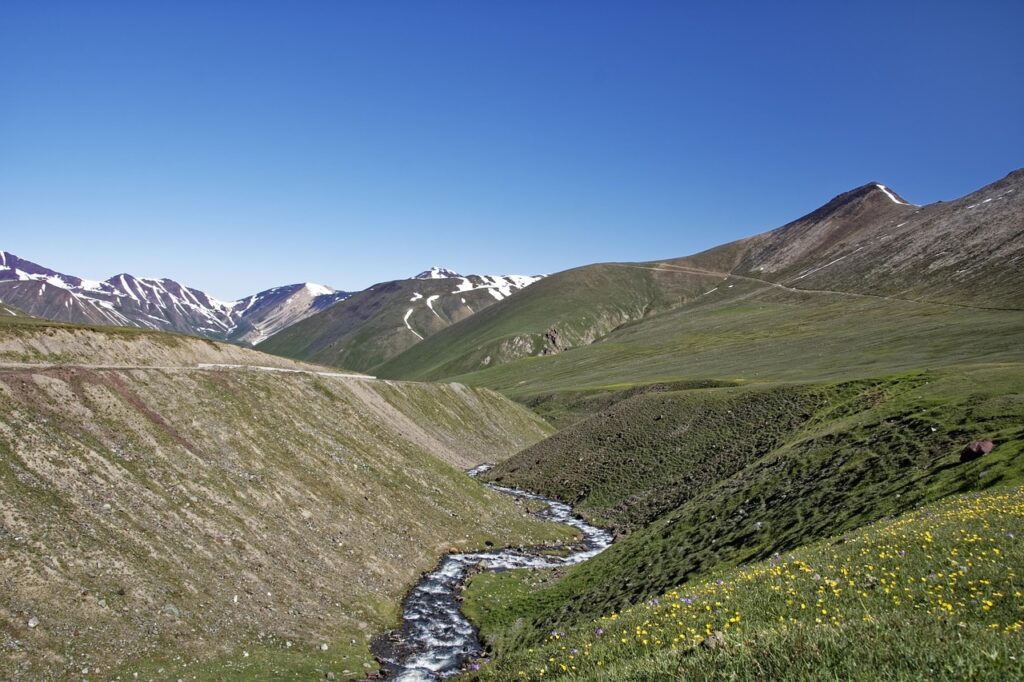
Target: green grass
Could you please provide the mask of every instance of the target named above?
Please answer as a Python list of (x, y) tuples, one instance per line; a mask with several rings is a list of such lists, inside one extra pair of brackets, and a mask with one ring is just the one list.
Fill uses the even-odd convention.
[(1024, 313), (957, 308), (934, 305), (763, 290), (747, 299), (735, 296), (667, 312), (609, 334), (599, 342), (547, 357), (530, 357), (454, 377), (464, 383), (494, 388), (523, 401), (551, 392), (592, 391), (661, 382), (708, 379), (739, 382), (832, 381), (970, 363), (1010, 362), (1024, 360), (1024, 347), (1020, 342), (1024, 328)]
[(549, 495), (571, 503), (594, 522), (621, 531), (639, 528), (679, 505), (696, 491), (730, 476), (794, 436), (813, 414), (840, 399), (853, 400), (864, 388), (854, 385), (836, 387), (804, 386), (766, 386), (681, 390), (627, 390), (581, 402), (597, 412), (496, 466), (485, 478)]
[(535, 395), (523, 400), (524, 404), (557, 429), (561, 430), (597, 413), (612, 408), (624, 400), (642, 395), (707, 388), (720, 388), (740, 385), (734, 382), (724, 382), (709, 380), (692, 380), (662, 383), (644, 384), (622, 389), (609, 388), (574, 391), (557, 392)]
[[(489, 632), (500, 652), (535, 644), (539, 633), (570, 626), (642, 601), (675, 586), (725, 568), (769, 557), (957, 493), (1024, 482), (1024, 368), (1016, 364), (926, 373), (911, 373), (867, 381), (805, 386), (722, 388), (639, 395), (581, 422), (547, 442), (526, 450), (491, 472), (505, 483), (530, 487), (574, 501), (585, 516), (608, 521), (627, 534), (603, 554), (528, 592), (513, 588)], [(998, 446), (982, 460), (961, 464), (958, 453), (967, 441), (990, 436)], [(652, 433), (655, 415), (670, 425)], [(602, 440), (621, 431), (623, 439)]]
[(962, 447), (973, 435), (1001, 435), (1013, 442), (1017, 418), (1024, 420), (1021, 392), (1024, 368), (1016, 365), (899, 374), (889, 377), (832, 384), (785, 384), (705, 389), (641, 391), (637, 389), (618, 392), (619, 401), (608, 404), (606, 395), (576, 400), (597, 411), (499, 465), (486, 476), (494, 480), (559, 497), (596, 521), (625, 531), (643, 526), (710, 487), (736, 475), (774, 451), (780, 457), (793, 456), (788, 469), (807, 459), (806, 452), (848, 453), (849, 462), (886, 454), (879, 467), (904, 471), (928, 467)]
[[(1021, 633), (1024, 622), (1024, 494), (1019, 488), (1000, 488), (983, 493), (954, 497), (872, 526), (744, 566), (724, 570), (669, 590), (648, 601), (566, 629), (553, 630), (532, 647), (505, 656), (470, 678), (486, 680), (586, 679), (591, 680), (723, 679), (861, 680), (922, 678), (1006, 680), (1024, 677)], [(473, 602), (496, 598), (493, 577), (476, 577), (468, 591)], [(531, 586), (513, 581), (506, 595), (530, 591)], [(484, 610), (474, 605), (472, 613), (480, 616)]]
[[(354, 630), (340, 635), (329, 642), (327, 652), (321, 651), (318, 644), (294, 642), (281, 636), (264, 637), (264, 641), (238, 648), (229, 654), (202, 659), (169, 653), (135, 661), (130, 664), (100, 671), (105, 679), (135, 679), (135, 674), (142, 680), (171, 680), (182, 679), (206, 682), (261, 680), (300, 680), (323, 679), (332, 672), (337, 680), (363, 680), (368, 673), (377, 671), (379, 666), (366, 645), (363, 632)], [(169, 650), (173, 652), (173, 644), (169, 642)]]
[(591, 342), (623, 324), (681, 304), (696, 297), (714, 277), (674, 272), (658, 272), (646, 267), (625, 267), (614, 264), (598, 264), (561, 272), (539, 281), (497, 305), (492, 306), (430, 337), (375, 369), (380, 376), (397, 378), (436, 379), (506, 362), (517, 357), (541, 354), (548, 347), (543, 335), (550, 327), (557, 329), (564, 344), (575, 345)]

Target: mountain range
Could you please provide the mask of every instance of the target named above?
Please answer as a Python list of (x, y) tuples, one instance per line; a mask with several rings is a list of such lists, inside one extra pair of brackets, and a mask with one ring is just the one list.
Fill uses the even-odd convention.
[(133, 679), (380, 678), (381, 646), (402, 653), (411, 641), (395, 626), (404, 596), (426, 592), (415, 576), (484, 548), (566, 542), (567, 528), (526, 518), (527, 509), (466, 476), (551, 497), (617, 537), (614, 544), (586, 561), (550, 571), (480, 571), (447, 594), (472, 623), (489, 655), (467, 661), (463, 676), (476, 682), (533, 679), (647, 680), (688, 678), (859, 679), (867, 669), (893, 679), (916, 679), (933, 668), (942, 679), (1021, 679), (1019, 566), (1024, 562), (1024, 242), (1024, 170), (957, 200), (917, 206), (878, 181), (853, 188), (783, 226), (685, 257), (588, 265), (540, 277), (463, 275), (442, 266), (353, 293), (300, 283), (226, 303), (172, 281), (119, 275), (101, 283), (65, 275), (5, 253), (0, 256), (0, 555), (6, 592), (0, 603), (0, 678)]
[(412, 279), (387, 282), (375, 285), (288, 327), (257, 346), (262, 351), (333, 366), (369, 371), (444, 329), (474, 316), (543, 279), (542, 277), (517, 275), (501, 276), (460, 275), (450, 270), (435, 267)]
[[(226, 302), (171, 279), (139, 277), (123, 273), (100, 282), (58, 272), (5, 251), (0, 251), (0, 301), (34, 316), (61, 322), (137, 327), (161, 331), (168, 331), (255, 346), (278, 332), (353, 296), (352, 292), (337, 291), (327, 286), (308, 282), (275, 287), (235, 301)], [(416, 276), (413, 280), (458, 280), (454, 290), (460, 294), (460, 310), (441, 313), (449, 303), (446, 299), (434, 306), (439, 297), (429, 294), (424, 304), (441, 320), (460, 319), (539, 279), (523, 276), (463, 276), (444, 268), (435, 267)], [(441, 327), (429, 322), (413, 335), (419, 338)], [(426, 288), (432, 291), (437, 286), (427, 283)], [(473, 304), (461, 302), (468, 297)]]
[(1024, 268), (1020, 221), (1024, 211), (1024, 171), (1019, 171), (955, 201), (915, 206), (882, 183), (871, 182), (837, 196), (806, 215), (779, 228), (685, 257), (639, 263), (598, 263), (544, 277), (467, 275), (436, 266), (411, 278), (378, 283), (360, 292), (344, 292), (309, 283), (273, 288), (230, 303), (172, 281), (121, 274), (100, 283), (60, 273), (0, 251), (0, 301), (36, 316), (66, 322), (136, 326), (252, 345), (272, 354), (396, 378), (435, 379), (485, 370), (525, 357), (551, 355), (602, 340), (614, 332), (672, 312), (699, 309), (772, 291), (886, 299), (983, 309), (1024, 307)]
[(272, 354), (396, 378), (437, 379), (487, 370), (525, 357), (552, 355), (607, 339), (613, 333), (660, 317), (780, 292), (857, 297), (984, 309), (1024, 308), (1024, 278), (1021, 218), (1024, 213), (1024, 171), (1019, 171), (955, 201), (916, 206), (882, 183), (871, 182), (837, 196), (806, 215), (779, 228), (685, 257), (639, 263), (598, 263), (544, 277), (467, 275), (436, 266), (411, 278), (378, 283), (360, 292), (344, 292), (309, 283), (274, 288), (229, 303), (169, 279), (142, 278), (123, 273), (100, 283), (61, 273), (0, 251), (0, 301), (36, 316), (66, 322), (136, 326), (252, 345)]
[[(534, 356), (556, 355), (571, 348), (588, 347), (594, 362), (609, 366), (595, 356), (609, 353), (617, 337), (628, 338), (631, 346), (663, 337), (669, 345), (658, 352), (669, 358), (682, 341), (699, 337), (681, 334), (684, 326), (714, 308), (719, 323), (727, 310), (739, 314), (782, 294), (804, 302), (797, 310), (809, 311), (820, 303), (833, 300), (890, 302), (891, 314), (910, 318), (926, 305), (969, 310), (1024, 310), (1024, 170), (1018, 170), (998, 181), (954, 201), (914, 206), (884, 185), (873, 182), (841, 194), (810, 213), (779, 228), (684, 257), (641, 263), (606, 263), (589, 265), (554, 274), (503, 304), (452, 326), (374, 369), (382, 376), (425, 379), (459, 376), (489, 370), (494, 377), (496, 365)], [(742, 331), (740, 338), (757, 339), (771, 328)], [(549, 373), (556, 363), (543, 365)], [(740, 314), (738, 325), (748, 324)]]
[(4, 251), (0, 251), (0, 300), (35, 316), (62, 322), (138, 327), (162, 331), (170, 331), (208, 338), (252, 344), (301, 319), (346, 298), (350, 294), (312, 283), (295, 284), (269, 289), (237, 301), (225, 302), (197, 289), (188, 287), (170, 279), (138, 277), (123, 272), (104, 281), (94, 281), (58, 272)]

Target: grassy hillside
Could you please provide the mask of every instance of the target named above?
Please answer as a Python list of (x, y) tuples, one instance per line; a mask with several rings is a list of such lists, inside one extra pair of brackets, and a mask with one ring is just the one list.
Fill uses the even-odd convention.
[(457, 380), (474, 385), (493, 387), (519, 399), (551, 392), (606, 389), (635, 384), (706, 379), (747, 382), (784, 381), (822, 381), (859, 377), (966, 362), (1003, 362), (1024, 360), (1024, 347), (1019, 343), (1024, 325), (1024, 312), (998, 311), (832, 294), (798, 293), (738, 283), (717, 301), (710, 295), (698, 306), (689, 306), (616, 331), (597, 343), (553, 356), (527, 358), (490, 369), (458, 376)]
[[(1024, 482), (1024, 367), (1018, 364), (913, 373), (862, 381), (800, 386), (701, 389), (638, 395), (578, 423), (548, 442), (528, 449), (491, 472), (504, 483), (534, 488), (575, 502), (585, 515), (611, 523), (628, 534), (604, 553), (531, 592), (510, 591), (496, 620), (509, 628), (495, 633), (498, 648), (534, 642), (538, 634), (615, 611), (724, 567), (762, 559), (959, 492)], [(993, 438), (997, 449), (980, 460), (960, 462), (960, 449), (975, 438)]]
[[(400, 597), (420, 572), (430, 568), (448, 547), (544, 541), (563, 531), (530, 519), (508, 498), (494, 494), (453, 466), (504, 458), (550, 431), (528, 411), (493, 393), (456, 386), (375, 382), (305, 373), (196, 369), (184, 353), (201, 341), (163, 335), (110, 333), (48, 326), (0, 330), (0, 340), (9, 354), (18, 343), (27, 358), (35, 347), (73, 359), (100, 342), (110, 356), (128, 355), (137, 346), (150, 353), (175, 340), (156, 368), (108, 369), (76, 365), (0, 367), (0, 678), (28, 680), (91, 675), (202, 679), (338, 675), (340, 679), (361, 677), (375, 666), (367, 648), (369, 636), (394, 624)], [(174, 357), (190, 364), (165, 365)]]
[(645, 526), (705, 486), (728, 477), (766, 453), (784, 444), (819, 410), (864, 390), (860, 385), (842, 387), (791, 386), (644, 392), (623, 400), (529, 448), (487, 473), (487, 479), (563, 499), (600, 525), (622, 532)]
[[(684, 258), (646, 263), (599, 264), (561, 273), (479, 316), (465, 320), (390, 360), (376, 371), (385, 377), (430, 379), (453, 377), (523, 395), (533, 392), (609, 385), (619, 381), (646, 383), (696, 377), (742, 378), (744, 369), (763, 364), (773, 378), (800, 378), (804, 356), (825, 377), (836, 353), (853, 353), (851, 365), (863, 365), (867, 375), (919, 366), (912, 362), (953, 361), (996, 354), (1003, 350), (1000, 337), (1020, 334), (1024, 309), (1024, 171), (1018, 171), (959, 200), (922, 207), (899, 203), (877, 184), (869, 184), (835, 198), (821, 208), (780, 228)], [(558, 345), (549, 342), (549, 331), (557, 331)], [(922, 338), (927, 342), (917, 353), (914, 347)]]
[(508, 362), (517, 358), (552, 355), (566, 348), (589, 344), (622, 325), (682, 304), (699, 296), (718, 277), (634, 264), (597, 264), (552, 275), (494, 306), (442, 331), (377, 368), (381, 376), (424, 379), (434, 377), (455, 375)]
[(807, 290), (827, 289), (916, 300), (999, 308), (1024, 308), (1024, 276), (1019, 265), (1024, 254), (1024, 168), (961, 198), (920, 207), (894, 203), (872, 184), (838, 197), (819, 210), (781, 228), (749, 240), (741, 258), (729, 274), (756, 278)]
[[(586, 679), (610, 681), (672, 679), (707, 679), (866, 680), (889, 679), (1009, 680), (1024, 677), (1021, 631), (1024, 626), (1024, 603), (1020, 570), (1024, 563), (1024, 489), (1002, 488), (979, 494), (955, 497), (854, 532), (734, 569), (727, 569), (618, 612), (609, 612), (591, 622), (550, 632), (537, 647), (502, 659), (469, 677), (490, 680)], [(474, 581), (469, 591), (478, 618), (487, 619), (497, 577), (485, 574)]]
[[(925, 207), (910, 207), (875, 184), (856, 189), (782, 228), (687, 258), (654, 263), (602, 265), (630, 271), (714, 277), (695, 295), (620, 325), (591, 343), (484, 366), (451, 339), (435, 350), (426, 344), (387, 363), (398, 374), (433, 377), (455, 375), (469, 384), (490, 386), (529, 404), (563, 430), (491, 470), (492, 479), (562, 498), (592, 520), (614, 527), (621, 539), (604, 553), (576, 568), (542, 575), (504, 574), (477, 578), (466, 603), (499, 655), (496, 678), (572, 674), (574, 664), (585, 679), (656, 679), (709, 675), (712, 665), (691, 654), (701, 638), (737, 624), (711, 589), (710, 631), (686, 632), (687, 642), (645, 660), (643, 647), (662, 647), (669, 621), (655, 623), (641, 605), (672, 590), (700, 591), (708, 579), (963, 492), (1024, 482), (1024, 278), (1016, 265), (1024, 255), (1024, 174), (1018, 172), (959, 201)], [(762, 612), (756, 639), (728, 640), (733, 659), (719, 669), (749, 678), (845, 676), (862, 660), (902, 675), (940, 649), (933, 662), (950, 676), (984, 674), (996, 679), (1017, 664), (1005, 657), (999, 666), (979, 655), (953, 655), (935, 643), (957, 636), (1004, 656), (1015, 644), (991, 639), (979, 617), (966, 624), (969, 636), (925, 618), (880, 641), (879, 636), (907, 614), (878, 606), (862, 624), (836, 623), (778, 622), (777, 605)], [(597, 618), (632, 607), (626, 651), (615, 654), (594, 638)], [(996, 450), (976, 461), (960, 461), (965, 444), (991, 437)], [(605, 289), (594, 285), (576, 304), (581, 311), (603, 306)], [(608, 671), (585, 667), (577, 660), (588, 647), (607, 659)], [(444, 333), (484, 341), (488, 332), (464, 324)], [(515, 321), (512, 309), (494, 308), (490, 329)], [(1019, 598), (996, 629), (1017, 628)], [(572, 643), (543, 641), (551, 631), (573, 631)], [(760, 593), (744, 603), (752, 607), (763, 599)]]
[(615, 389), (578, 390), (562, 392), (540, 393), (524, 399), (523, 403), (554, 427), (560, 431), (603, 410), (607, 410), (628, 399), (643, 395), (707, 388), (722, 388), (742, 385), (735, 382), (708, 380), (683, 381), (633, 385), (627, 388)]
[(468, 318), (499, 302), (490, 290), (483, 288), (459, 291), (460, 285), (467, 286), (461, 278), (399, 280), (378, 284), (285, 329), (258, 345), (259, 349), (266, 352), (327, 365), (362, 371), (370, 371), (396, 355), (455, 323)]

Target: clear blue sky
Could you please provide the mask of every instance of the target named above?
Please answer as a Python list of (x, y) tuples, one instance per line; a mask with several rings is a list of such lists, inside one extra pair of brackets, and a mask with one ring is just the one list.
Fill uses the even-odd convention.
[(184, 1), (148, 2), (5, 0), (0, 4), (0, 248), (82, 277), (103, 278), (121, 272), (172, 277), (226, 299), (283, 283), (310, 280), (352, 290), (438, 264), (482, 274), (551, 272), (590, 262), (674, 257), (780, 225), (854, 186), (878, 179), (916, 203), (955, 198), (1024, 165), (1024, 2), (705, 2), (500, 2)]

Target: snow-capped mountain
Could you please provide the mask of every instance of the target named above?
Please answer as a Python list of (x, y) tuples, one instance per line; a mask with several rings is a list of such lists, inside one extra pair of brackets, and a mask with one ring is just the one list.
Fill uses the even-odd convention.
[(497, 300), (501, 300), (509, 296), (513, 293), (530, 285), (541, 279), (545, 276), (511, 275), (504, 275), (498, 276), (488, 275), (457, 276), (458, 281), (451, 293), (456, 294), (478, 290), (485, 290)]
[(456, 278), (461, 277), (461, 275), (449, 269), (437, 266), (433, 266), (428, 270), (422, 272), (411, 279), (439, 279)]
[(463, 275), (446, 268), (434, 267), (413, 277), (376, 284), (323, 311), (304, 319), (262, 342), (257, 349), (273, 353), (320, 363), (367, 371), (440, 331), (504, 300), (518, 291), (540, 280), (539, 276), (515, 275)]
[[(224, 301), (170, 279), (139, 277), (124, 272), (101, 282), (61, 273), (0, 250), (0, 301), (36, 317), (71, 323), (140, 327), (255, 345), (350, 298), (351, 307), (337, 310), (335, 317), (356, 319), (355, 328), (379, 314), (384, 328), (393, 328), (406, 341), (417, 341), (536, 282), (542, 277), (521, 275), (462, 275), (447, 268), (433, 267), (412, 278), (376, 285), (355, 295), (308, 282), (272, 288), (236, 301)], [(381, 302), (394, 294), (395, 313), (385, 312)], [(296, 327), (296, 334), (307, 335), (306, 327)], [(331, 332), (334, 345), (340, 343), (336, 332)]]
[(433, 266), (432, 268), (421, 273), (410, 279), (428, 280), (447, 279), (460, 280), (455, 286), (451, 293), (456, 294), (469, 291), (480, 290), (486, 290), (497, 300), (501, 300), (512, 294), (513, 292), (526, 287), (544, 277), (543, 276), (513, 275), (462, 275), (447, 268)]
[(0, 301), (17, 307), (32, 315), (57, 321), (139, 327), (253, 344), (289, 325), (336, 303), (350, 295), (318, 284), (297, 284), (271, 289), (237, 301), (225, 302), (169, 279), (144, 278), (122, 273), (101, 282), (60, 273), (0, 250)]
[(254, 345), (283, 329), (350, 296), (350, 292), (340, 292), (319, 284), (303, 283), (273, 288), (243, 299), (235, 304), (234, 311), (239, 317), (230, 339)]

